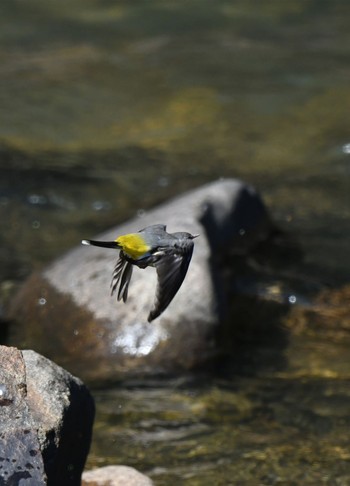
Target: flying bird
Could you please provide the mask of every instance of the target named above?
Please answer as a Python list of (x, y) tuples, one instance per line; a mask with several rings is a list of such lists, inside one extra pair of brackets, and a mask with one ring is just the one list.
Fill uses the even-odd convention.
[(128, 290), (134, 265), (142, 269), (151, 266), (156, 268), (158, 280), (154, 305), (148, 316), (148, 323), (159, 316), (168, 306), (180, 288), (186, 275), (192, 256), (194, 245), (193, 239), (199, 236), (184, 232), (168, 233), (164, 224), (155, 224), (144, 228), (137, 232), (120, 236), (113, 241), (82, 240), (82, 244), (110, 248), (119, 249), (119, 257), (114, 269), (111, 285), (111, 296), (116, 292), (118, 301), (127, 302)]

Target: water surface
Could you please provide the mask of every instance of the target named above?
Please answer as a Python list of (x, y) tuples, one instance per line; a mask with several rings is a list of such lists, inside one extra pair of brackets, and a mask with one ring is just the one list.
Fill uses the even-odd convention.
[(348, 257), (349, 225), (349, 166), (350, 58), (349, 5), (342, 0), (246, 1), (121, 1), (65, 0), (58, 2), (2, 0), (0, 10), (0, 216), (3, 229), (0, 236), (0, 298), (1, 310), (23, 278), (80, 241), (183, 191), (220, 177), (239, 177), (259, 188), (275, 222), (296, 241), (304, 257), (290, 260), (282, 259), (237, 282), (238, 298), (233, 304), (236, 311), (237, 341), (233, 360), (206, 375), (114, 387), (95, 393), (98, 413), (89, 465), (126, 463), (149, 473), (157, 484), (215, 485), (226, 484), (350, 484), (349, 441), (347, 432), (349, 424), (348, 289), (350, 262)]

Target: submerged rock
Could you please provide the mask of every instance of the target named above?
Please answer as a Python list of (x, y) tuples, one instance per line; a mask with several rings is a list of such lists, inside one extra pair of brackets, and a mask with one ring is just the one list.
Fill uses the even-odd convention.
[[(79, 246), (60, 258), (41, 273), (32, 275), (12, 302), (10, 313), (18, 323), (14, 340), (20, 340), (55, 360), (86, 380), (95, 381), (118, 379), (141, 374), (153, 374), (193, 368), (209, 359), (215, 351), (215, 334), (218, 325), (225, 315), (227, 291), (219, 268), (229, 253), (245, 252), (269, 234), (271, 227), (265, 207), (255, 190), (240, 181), (229, 179), (215, 182), (189, 192), (130, 221), (93, 238), (112, 241), (119, 235), (137, 231), (150, 224), (165, 223), (169, 232), (184, 231), (201, 235), (195, 241), (193, 258), (183, 285), (165, 312), (151, 324), (146, 320), (155, 297), (156, 273), (152, 268), (134, 270), (127, 303), (118, 302), (110, 296), (110, 279), (118, 253), (109, 249)], [(84, 234), (81, 238), (89, 238), (94, 235)]]
[(87, 389), (81, 381), (47, 359), (30, 350), (22, 352), (15, 348), (0, 346), (0, 445), (1, 455), (0, 484), (20, 484), (24, 486), (54, 485), (78, 486), (90, 445), (94, 412), (93, 400)]

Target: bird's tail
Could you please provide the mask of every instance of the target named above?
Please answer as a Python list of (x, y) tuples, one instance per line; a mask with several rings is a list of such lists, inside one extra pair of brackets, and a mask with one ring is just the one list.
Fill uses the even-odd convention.
[(83, 245), (89, 245), (108, 248), (120, 249), (121, 247), (116, 241), (112, 241), (106, 242), (104, 241), (88, 240), (85, 239), (81, 241)]

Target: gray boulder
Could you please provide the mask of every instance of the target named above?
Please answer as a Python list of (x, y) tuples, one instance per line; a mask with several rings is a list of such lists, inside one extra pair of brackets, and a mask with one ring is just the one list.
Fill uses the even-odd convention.
[(201, 234), (195, 241), (193, 258), (183, 285), (165, 312), (151, 324), (146, 321), (155, 296), (156, 272), (151, 267), (143, 270), (135, 268), (130, 286), (127, 304), (110, 297), (111, 276), (118, 253), (108, 249), (79, 246), (60, 258), (41, 273), (33, 275), (25, 284), (12, 303), (10, 314), (20, 323), (15, 341), (24, 340), (27, 346), (32, 346), (87, 380), (94, 381), (123, 378), (141, 374), (171, 372), (192, 368), (206, 361), (216, 352), (215, 333), (218, 325), (225, 316), (227, 293), (220, 268), (225, 265), (225, 257), (232, 252), (246, 252), (269, 233), (271, 227), (265, 207), (255, 190), (240, 181), (229, 179), (215, 182), (189, 192), (172, 200), (98, 236), (83, 234), (82, 238), (113, 240), (119, 235), (137, 231), (150, 224), (165, 223), (169, 232), (184, 231)]
[(20, 351), (15, 348), (0, 346), (0, 484), (20, 484), (24, 486), (56, 485), (75, 486), (80, 485), (81, 476), (90, 445), (94, 412), (93, 400), (83, 383), (58, 366), (33, 351)]

